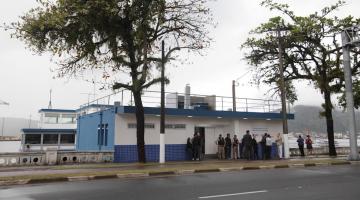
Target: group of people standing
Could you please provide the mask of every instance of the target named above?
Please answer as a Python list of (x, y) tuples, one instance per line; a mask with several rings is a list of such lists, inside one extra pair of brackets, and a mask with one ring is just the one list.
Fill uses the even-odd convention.
[(188, 137), (187, 141), (186, 150), (189, 156), (192, 160), (200, 160), (203, 158), (202, 149), (204, 144), (203, 140), (199, 134), (197, 133), (196, 132), (192, 138)]
[[(258, 143), (254, 134), (251, 136), (249, 129), (240, 141), (235, 134), (231, 140), (229, 132), (224, 139), (220, 133), (216, 143), (218, 147), (218, 152), (217, 154), (219, 159), (241, 159), (239, 158), (250, 160), (256, 160), (260, 159), (258, 149)], [(262, 148), (262, 159), (271, 159), (271, 155), (272, 147), (273, 142), (269, 134), (265, 133), (262, 137), (261, 141), (259, 142)], [(277, 145), (278, 158), (282, 158), (282, 149), (283, 141), (281, 136), (279, 132), (275, 141)]]
[(305, 156), (304, 149), (304, 143), (306, 144), (306, 148), (307, 148), (308, 155), (312, 155), (312, 151), (313, 149), (312, 145), (313, 143), (311, 138), (308, 134), (305, 141), (301, 136), (300, 134), (297, 140), (298, 145), (300, 153), (300, 154), (303, 158)]

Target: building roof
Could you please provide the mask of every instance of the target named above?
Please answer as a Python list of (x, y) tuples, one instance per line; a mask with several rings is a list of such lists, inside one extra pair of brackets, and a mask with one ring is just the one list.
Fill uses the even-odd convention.
[(76, 113), (76, 110), (68, 109), (41, 109), (40, 108), (39, 113), (41, 112), (45, 112), (60, 113)]
[(31, 133), (76, 133), (76, 129), (47, 129), (31, 128), (24, 128), (26, 129), (22, 129), (22, 132), (26, 133), (24, 134)]
[[(202, 109), (185, 109), (169, 108), (165, 108), (165, 114), (168, 115), (177, 116), (198, 117), (202, 117), (225, 118), (231, 118), (252, 119), (275, 120), (282, 120), (282, 113), (260, 112), (244, 112), (222, 111), (218, 111)], [(135, 113), (135, 106), (117, 106), (116, 109), (116, 113)], [(145, 114), (150, 115), (160, 115), (160, 108), (150, 107), (145, 107), (144, 110)], [(287, 114), (288, 119), (294, 119), (294, 114)]]

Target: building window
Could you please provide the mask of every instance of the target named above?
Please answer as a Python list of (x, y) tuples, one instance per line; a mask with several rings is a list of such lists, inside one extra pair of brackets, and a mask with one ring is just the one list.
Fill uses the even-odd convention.
[(26, 134), (25, 137), (25, 144), (41, 144), (41, 134)]
[[(144, 127), (150, 129), (154, 129), (155, 128), (155, 124), (151, 123), (145, 123)], [(137, 124), (135, 123), (128, 123), (128, 128), (131, 129), (136, 129), (137, 128)]]
[(45, 113), (44, 118), (44, 123), (54, 124), (58, 123), (59, 114), (53, 113)]
[(99, 124), (98, 127), (98, 145), (101, 146), (107, 146), (108, 144), (108, 124)]
[(75, 134), (62, 134), (60, 138), (60, 143), (63, 144), (74, 144), (75, 142)]
[(58, 144), (58, 134), (44, 134), (43, 139), (43, 144)]
[(63, 117), (59, 118), (59, 123), (66, 124), (72, 124), (76, 123), (76, 115), (74, 114), (62, 114), (62, 116)]
[(167, 129), (186, 129), (186, 125), (184, 124), (166, 124), (165, 127)]

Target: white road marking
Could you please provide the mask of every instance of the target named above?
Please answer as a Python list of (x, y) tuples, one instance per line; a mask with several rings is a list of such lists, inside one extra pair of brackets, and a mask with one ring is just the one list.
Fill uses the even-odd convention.
[(261, 190), (259, 191), (254, 191), (246, 192), (238, 193), (228, 194), (216, 195), (208, 196), (199, 197), (197, 198), (201, 199), (215, 198), (222, 197), (233, 196), (242, 195), (251, 194), (262, 193), (269, 192), (266, 190)]

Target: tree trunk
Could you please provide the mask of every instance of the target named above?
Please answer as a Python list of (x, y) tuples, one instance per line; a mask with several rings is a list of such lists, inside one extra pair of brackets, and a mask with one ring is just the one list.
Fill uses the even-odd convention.
[(332, 156), (337, 156), (334, 139), (334, 129), (333, 124), (332, 109), (331, 96), (330, 91), (326, 90), (324, 91), (325, 107), (325, 113), (327, 129), (328, 139), (329, 151), (329, 155)]
[(134, 92), (133, 90), (133, 94), (135, 103), (136, 114), (137, 128), (137, 143), (138, 157), (138, 161), (142, 163), (146, 163), (145, 145), (144, 134), (144, 127), (145, 123), (144, 114), (144, 108), (142, 103), (141, 92), (139, 91)]

